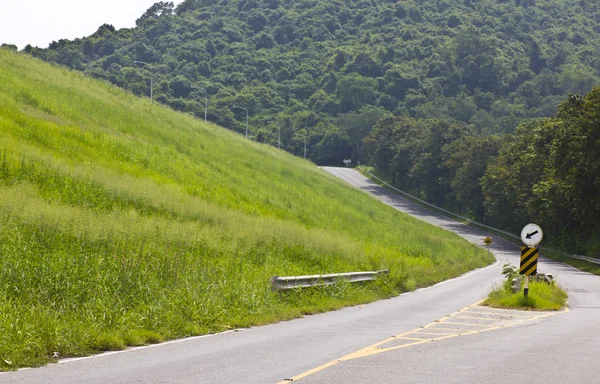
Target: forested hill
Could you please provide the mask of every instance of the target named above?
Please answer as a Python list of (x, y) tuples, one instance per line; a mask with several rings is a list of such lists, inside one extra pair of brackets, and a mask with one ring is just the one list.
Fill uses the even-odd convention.
[[(277, 144), (277, 123), (281, 129), (282, 147), (300, 155), (304, 134), (308, 136), (309, 157), (319, 163), (341, 163), (342, 157), (357, 159), (363, 139), (379, 117), (388, 113), (398, 116), (451, 118), (471, 125), (475, 132), (490, 133), (513, 132), (519, 123), (530, 118), (553, 115), (559, 102), (571, 93), (584, 94), (600, 82), (600, 7), (596, 0), (402, 0), (395, 2), (379, 0), (187, 0), (176, 7), (166, 1), (157, 3), (138, 19), (136, 28), (116, 30), (111, 25), (103, 25), (91, 36), (73, 41), (63, 40), (52, 43), (48, 49), (26, 47), (26, 51), (44, 59), (84, 71), (92, 76), (106, 79), (139, 95), (149, 95), (150, 71), (154, 72), (154, 99), (177, 109), (204, 116), (204, 88), (208, 94), (208, 120), (240, 132), (245, 129), (245, 111), (232, 105), (246, 107), (249, 113), (250, 133), (256, 140)], [(137, 59), (153, 65), (134, 64)]]

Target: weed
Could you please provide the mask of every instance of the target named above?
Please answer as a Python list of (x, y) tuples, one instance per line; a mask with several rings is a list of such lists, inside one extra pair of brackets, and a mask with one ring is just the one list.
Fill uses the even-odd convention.
[(560, 310), (566, 306), (567, 294), (555, 282), (549, 283), (545, 282), (529, 281), (528, 297), (524, 296), (523, 289), (515, 293), (512, 288), (512, 281), (515, 277), (520, 279), (517, 268), (509, 264), (504, 264), (502, 272), (506, 280), (502, 286), (493, 290), (483, 304), (488, 305), (493, 307), (523, 309), (548, 310)]

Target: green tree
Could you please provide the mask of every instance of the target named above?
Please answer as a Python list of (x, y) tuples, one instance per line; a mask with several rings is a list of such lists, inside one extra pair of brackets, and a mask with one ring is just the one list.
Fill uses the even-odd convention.
[(373, 127), (381, 117), (385, 116), (387, 113), (383, 108), (371, 106), (363, 106), (358, 112), (351, 112), (341, 115), (337, 120), (337, 125), (340, 130), (340, 136), (348, 141), (352, 147), (351, 157), (354, 162), (359, 161), (365, 162), (363, 155), (363, 140), (371, 131)]
[(341, 105), (341, 112), (344, 113), (351, 111), (357, 111), (364, 105), (373, 103), (377, 95), (378, 85), (377, 81), (373, 79), (364, 77), (355, 73), (351, 73), (351, 74), (344, 76), (339, 79), (337, 90)]
[(161, 1), (153, 4), (141, 17), (136, 20), (136, 25), (138, 26), (142, 25), (145, 21), (151, 20), (164, 15), (172, 15), (174, 8), (174, 2), (167, 2)]
[(451, 193), (456, 205), (461, 213), (466, 213), (470, 215), (477, 221), (483, 221), (485, 216), (483, 191), (481, 185), (481, 179), (485, 174), (487, 168), (496, 158), (500, 149), (503, 137), (497, 136), (469, 135), (453, 141), (443, 148), (444, 166), (449, 170), (452, 177), (450, 181)]

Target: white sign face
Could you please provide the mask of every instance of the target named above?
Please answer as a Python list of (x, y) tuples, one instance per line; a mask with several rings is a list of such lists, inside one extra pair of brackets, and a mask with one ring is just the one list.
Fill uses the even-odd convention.
[(521, 232), (521, 239), (525, 245), (532, 247), (538, 245), (541, 241), (543, 237), (543, 233), (541, 228), (537, 224), (530, 223), (523, 228)]

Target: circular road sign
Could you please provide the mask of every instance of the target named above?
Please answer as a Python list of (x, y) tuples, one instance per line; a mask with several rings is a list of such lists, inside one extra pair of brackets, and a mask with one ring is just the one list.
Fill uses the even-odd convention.
[(521, 239), (526, 246), (532, 247), (538, 245), (541, 241), (543, 237), (543, 232), (541, 228), (537, 224), (529, 223), (522, 229), (521, 234)]

